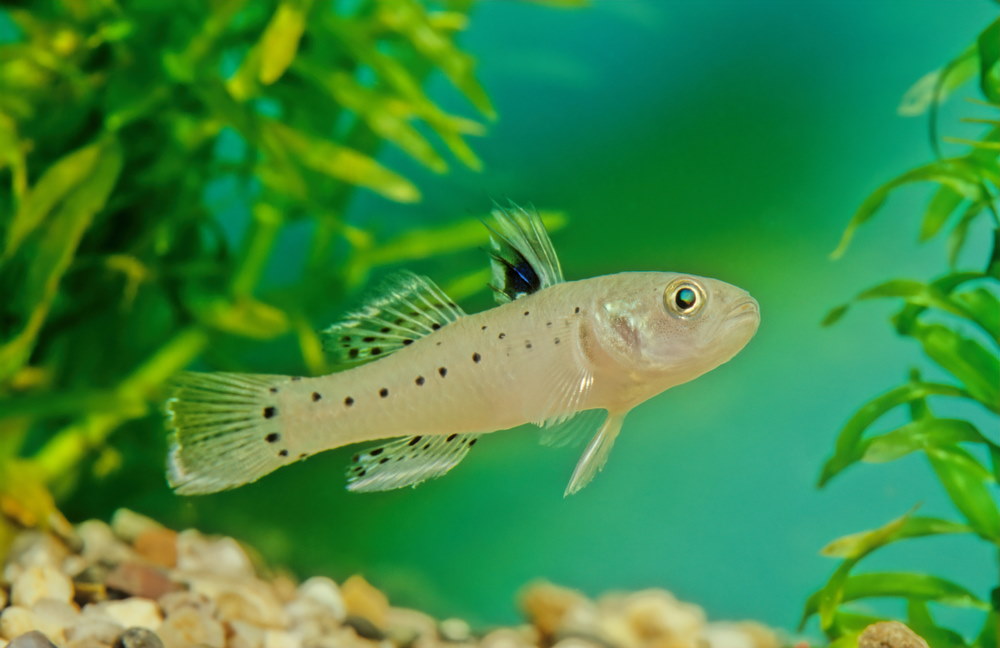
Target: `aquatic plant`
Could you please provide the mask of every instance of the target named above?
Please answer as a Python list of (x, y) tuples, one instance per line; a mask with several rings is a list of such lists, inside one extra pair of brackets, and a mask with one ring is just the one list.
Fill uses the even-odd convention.
[[(472, 0), (359, 0), (355, 2), (186, 0), (160, 3), (52, 2), (10, 6), (0, 15), (0, 288), (0, 555), (14, 525), (60, 524), (53, 497), (67, 494), (85, 471), (108, 475), (123, 462), (109, 437), (131, 420), (130, 434), (161, 440), (162, 422), (148, 415), (166, 379), (204, 353), (207, 365), (241, 369), (231, 350), (238, 339), (295, 338), (303, 373), (320, 373), (328, 368), (313, 326), (317, 306), (361, 282), (376, 267), (486, 243), (480, 224), (466, 221), (433, 230), (412, 228), (394, 240), (382, 241), (344, 221), (352, 192), (362, 187), (395, 202), (417, 202), (422, 194), (414, 182), (374, 159), (384, 142), (391, 144), (428, 169), (443, 174), (454, 161), (476, 170), (482, 165), (466, 138), (485, 133), (482, 122), (446, 112), (425, 93), (423, 83), (433, 72), (445, 76), (482, 118), (493, 119), (494, 107), (476, 77), (474, 59), (455, 43), (468, 21)], [(291, 226), (308, 232), (308, 247), (301, 259), (276, 255), (276, 243)], [(267, 265), (282, 264), (283, 285), (260, 286)], [(222, 211), (238, 233), (225, 232), (216, 215)]]
[[(891, 320), (897, 334), (913, 339), (932, 363), (929, 373), (947, 376), (941, 381), (924, 379), (922, 370), (913, 368), (906, 383), (865, 403), (840, 431), (833, 456), (824, 465), (819, 482), (820, 487), (855, 463), (883, 463), (922, 451), (961, 520), (922, 516), (912, 510), (879, 528), (838, 538), (823, 549), (823, 554), (842, 560), (826, 584), (807, 600), (802, 621), (818, 614), (820, 626), (835, 646), (855, 645), (860, 631), (878, 618), (850, 611), (848, 603), (867, 598), (896, 597), (907, 601), (907, 623), (933, 645), (996, 647), (1000, 589), (994, 589), (991, 602), (943, 576), (914, 572), (855, 572), (856, 565), (868, 555), (888, 545), (913, 538), (969, 533), (992, 545), (1000, 555), (1000, 520), (995, 489), (1000, 476), (1000, 447), (995, 436), (1000, 405), (1000, 307), (997, 291), (1000, 274), (1000, 217), (996, 198), (1000, 181), (1000, 119), (965, 119), (988, 126), (978, 141), (945, 137), (942, 141), (967, 147), (962, 154), (945, 157), (938, 136), (938, 106), (946, 96), (972, 78), (978, 78), (983, 105), (1000, 109), (1000, 19), (990, 24), (958, 58), (920, 80), (906, 95), (900, 109), (903, 114), (930, 113), (930, 136), (936, 159), (883, 184), (866, 199), (851, 220), (833, 257), (841, 257), (857, 228), (872, 218), (895, 189), (921, 181), (937, 184), (922, 216), (919, 235), (922, 242), (948, 231), (948, 270), (930, 280), (892, 279), (860, 293), (855, 301), (890, 298), (904, 302)], [(971, 640), (936, 622), (929, 603), (982, 610), (984, 616), (979, 634)], [(990, 258), (971, 269), (958, 269), (971, 232), (993, 233)], [(985, 411), (992, 432), (985, 434), (966, 418), (938, 415), (938, 404), (952, 412), (957, 401)], [(909, 421), (892, 430), (868, 433), (884, 414), (906, 406)], [(845, 314), (848, 304), (832, 309), (823, 324), (831, 325)]]

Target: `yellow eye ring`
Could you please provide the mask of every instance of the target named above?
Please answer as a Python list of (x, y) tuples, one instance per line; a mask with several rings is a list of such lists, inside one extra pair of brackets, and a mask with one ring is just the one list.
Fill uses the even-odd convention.
[(697, 283), (688, 279), (681, 279), (668, 285), (664, 293), (664, 304), (669, 311), (681, 317), (691, 317), (697, 314), (703, 307), (706, 301), (706, 296), (702, 287)]

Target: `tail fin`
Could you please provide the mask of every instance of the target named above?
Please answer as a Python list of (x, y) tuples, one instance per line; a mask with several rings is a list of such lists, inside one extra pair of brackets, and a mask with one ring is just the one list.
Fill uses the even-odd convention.
[(290, 379), (284, 376), (231, 373), (196, 373), (184, 372), (175, 379), (173, 392), (166, 404), (170, 431), (167, 480), (177, 493), (186, 495), (212, 493), (237, 487), (256, 480), (289, 462), (271, 440), (280, 438), (279, 417), (273, 417), (277, 400), (275, 386)]

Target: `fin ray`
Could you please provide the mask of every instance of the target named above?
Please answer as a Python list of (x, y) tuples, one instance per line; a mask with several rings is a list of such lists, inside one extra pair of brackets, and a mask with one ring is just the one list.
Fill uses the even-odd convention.
[(414, 487), (427, 480), (442, 476), (457, 465), (465, 456), (478, 439), (477, 434), (453, 434), (446, 436), (418, 436), (403, 438), (375, 447), (356, 455), (348, 472), (348, 490), (359, 492), (385, 491), (409, 486)]
[(486, 225), (491, 234), (490, 260), (492, 271), (491, 285), (498, 303), (503, 304), (563, 281), (562, 271), (555, 250), (540, 218), (535, 210), (526, 210), (512, 203), (506, 208), (497, 205), (492, 212), (494, 226)]
[(612, 447), (621, 429), (626, 414), (609, 413), (604, 423), (585, 449), (575, 468), (563, 496), (568, 496), (574, 494), (589, 484), (598, 473), (602, 470), (606, 463)]

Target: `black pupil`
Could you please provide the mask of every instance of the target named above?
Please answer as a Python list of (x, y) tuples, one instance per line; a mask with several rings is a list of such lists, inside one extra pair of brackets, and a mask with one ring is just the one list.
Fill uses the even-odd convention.
[(696, 299), (696, 293), (691, 288), (682, 288), (676, 293), (675, 300), (676, 305), (683, 310), (687, 310), (694, 306)]

